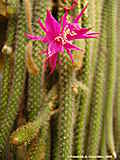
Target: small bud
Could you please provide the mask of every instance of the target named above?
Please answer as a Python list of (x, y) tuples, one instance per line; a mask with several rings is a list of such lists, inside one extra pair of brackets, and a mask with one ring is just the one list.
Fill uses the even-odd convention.
[(11, 54), (13, 51), (12, 47), (10, 47), (5, 44), (2, 49), (2, 53), (7, 55), (11, 55)]

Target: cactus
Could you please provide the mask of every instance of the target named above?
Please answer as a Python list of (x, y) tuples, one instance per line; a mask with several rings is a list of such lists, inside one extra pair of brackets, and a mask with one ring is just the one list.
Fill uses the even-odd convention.
[(101, 136), (100, 150), (100, 155), (104, 157), (104, 160), (106, 160), (107, 152), (107, 148), (106, 137), (105, 130), (104, 121), (103, 124)]
[[(44, 46), (40, 43), (42, 42), (35, 41), (33, 45), (33, 51), (32, 49), (33, 54), (34, 58), (33, 56), (35, 62), (38, 66), (40, 70), (38, 74), (38, 75), (35, 76), (31, 74), (29, 74), (28, 87), (28, 102), (27, 106), (29, 115), (28, 113), (28, 115), (30, 120), (33, 120), (36, 115), (37, 115), (39, 110), (40, 110), (41, 100), (42, 102), (43, 88), (43, 60), (42, 55), (40, 59), (38, 57), (39, 52), (44, 49)], [(41, 31), (40, 32), (39, 24), (36, 24), (37, 21), (39, 17), (44, 20), (46, 8), (46, 4), (45, 0), (44, 3), (42, 0), (38, 2), (37, 0), (33, 3), (34, 8), (33, 9), (33, 19), (34, 23), (33, 30), (34, 33), (39, 35)]]
[[(119, 54), (119, 42), (120, 38), (119, 25), (119, 10), (120, 4), (119, 0), (115, 1), (111, 0), (53, 0), (49, 1), (41, 0), (0, 0), (0, 6), (3, 7), (0, 11), (0, 25), (8, 21), (6, 36), (0, 35), (0, 63), (0, 76), (2, 75), (0, 87), (0, 160), (8, 159), (19, 160), (23, 159), (28, 160), (67, 160), (76, 158), (79, 159), (96, 159), (103, 155), (103, 159), (112, 158), (119, 158), (120, 149), (119, 108), (119, 73), (119, 63), (120, 59)], [(53, 15), (61, 24), (61, 28), (64, 23), (61, 18), (64, 14), (65, 8), (68, 12), (67, 21), (73, 23), (65, 30), (56, 32), (56, 38), (53, 37), (48, 44), (43, 44), (48, 41), (36, 41), (27, 40), (25, 36), (29, 39), (27, 35), (40, 36), (48, 35), (52, 37), (52, 31), (49, 27), (48, 23), (53, 21), (49, 11), (47, 13), (48, 18), (45, 22), (45, 17), (47, 9), (51, 10)], [(79, 25), (82, 28), (92, 27), (95, 32), (100, 32), (100, 38), (93, 40), (89, 40), (71, 41), (70, 36), (75, 39), (79, 28), (76, 28), (78, 24), (75, 18), (80, 12), (88, 1), (88, 8), (81, 18)], [(52, 59), (49, 50), (53, 50), (56, 45), (50, 46), (54, 40), (60, 46), (62, 42), (64, 50), (67, 42), (73, 43), (84, 50), (86, 52), (76, 51), (72, 51), (74, 62), (72, 63), (66, 51), (58, 54), (54, 73), (49, 74), (50, 69), (53, 67), (54, 59)], [(37, 22), (39, 17), (45, 23), (46, 30), (44, 34)], [(46, 61), (44, 54), (39, 54), (45, 51), (44, 50), (48, 51)], [(88, 31), (86, 35), (90, 38), (92, 34)], [(57, 22), (55, 27), (60, 26)], [(38, 40), (43, 40), (42, 37)], [(116, 52), (116, 46), (117, 48), (117, 55)], [(115, 21), (117, 25), (115, 27)]]
[[(48, 121), (50, 118), (51, 114), (54, 114), (54, 110), (53, 106), (55, 106), (56, 98), (57, 98), (56, 95), (56, 88), (57, 90), (56, 86), (54, 87), (53, 87), (45, 98), (43, 107), (40, 109), (43, 109), (39, 112), (37, 120), (34, 122), (39, 125), (38, 130), (39, 128), (38, 133), (39, 134), (35, 137), (34, 138), (32, 142), (31, 140), (31, 143), (28, 148), (27, 159), (33, 160), (37, 160), (41, 158), (41, 159), (44, 158), (40, 155), (43, 155), (46, 160), (48, 160), (50, 157), (50, 136), (49, 121)], [(44, 116), (45, 114), (44, 118), (45, 117), (43, 121), (43, 114)], [(52, 113), (49, 112), (52, 111)]]
[[(68, 59), (66, 55), (61, 54), (59, 58), (62, 64), (59, 67), (59, 85), (60, 89), (59, 96), (60, 97), (59, 100), (60, 104), (59, 109), (59, 120), (58, 141), (58, 155), (57, 159), (63, 160), (67, 160), (71, 158), (70, 157), (72, 153), (72, 122), (71, 124), (72, 118), (72, 110), (73, 112), (72, 105), (72, 90), (71, 86), (72, 82), (72, 67), (71, 62), (66, 59)], [(59, 16), (62, 14), (62, 10), (60, 11), (59, 9)]]
[(2, 87), (1, 90), (1, 94), (0, 96), (1, 96), (0, 100), (1, 98), (0, 107), (1, 105), (0, 112), (0, 123), (1, 123), (4, 116), (6, 112), (8, 103), (8, 100), (10, 88), (10, 80), (11, 76), (10, 72), (11, 64), (11, 59), (13, 52), (14, 34), (15, 36), (15, 15), (13, 16), (11, 16), (10, 20), (9, 18), (8, 28), (7, 35), (7, 39), (6, 43), (3, 48), (2, 50), (4, 55), (5, 53), (5, 64), (3, 70), (3, 75), (1, 87)]
[(45, 156), (49, 154), (50, 153), (46, 154), (46, 150), (49, 150), (46, 148), (50, 145), (48, 143), (48, 146), (45, 144), (49, 142), (47, 138), (46, 137), (46, 132), (45, 128), (41, 128), (43, 129), (40, 129), (38, 136), (39, 137), (36, 137), (31, 145), (31, 146), (28, 150), (27, 159), (25, 160), (40, 160), (44, 159), (48, 160), (49, 159), (49, 155), (48, 157)]
[(120, 78), (120, 65), (119, 67), (120, 63), (120, 54), (119, 56), (120, 50), (119, 44), (120, 36), (120, 29), (119, 31), (120, 26), (120, 22), (119, 18), (120, 14), (119, 11), (120, 5), (120, 1), (117, 1), (117, 39), (116, 43), (117, 47), (117, 67), (116, 71), (117, 69), (116, 73), (117, 77), (116, 75), (116, 100), (115, 98), (116, 102), (115, 100), (116, 112), (117, 117), (116, 120), (117, 118), (116, 123), (116, 149), (119, 154), (120, 150), (120, 115), (119, 117), (120, 111), (119, 111), (120, 109), (120, 97), (119, 99), (120, 95), (120, 86), (119, 82)]
[[(95, 0), (94, 2), (95, 12), (95, 16), (94, 14), (95, 18), (95, 29), (98, 33), (100, 30), (100, 11), (101, 11), (100, 7), (102, 3), (100, 2), (102, 1), (99, 1)], [(94, 40), (94, 43), (92, 47), (93, 47), (92, 50), (91, 62), (92, 64), (91, 68), (91, 72), (94, 76), (94, 74), (95, 67), (97, 54), (98, 50), (98, 46), (99, 42), (98, 40)]]
[(71, 142), (72, 134), (72, 122), (71, 124), (72, 118), (72, 99), (71, 84), (72, 76), (70, 63), (69, 65), (66, 58), (66, 56), (61, 55), (60, 60), (61, 60), (63, 65), (61, 65), (60, 69), (59, 67), (60, 71), (59, 83), (60, 87), (60, 103), (59, 110), (60, 108), (59, 119), (59, 134), (58, 132), (59, 140), (59, 158), (65, 160), (69, 159), (69, 157), (71, 154), (71, 146), (72, 140)]
[(46, 121), (48, 121), (50, 111), (49, 108), (46, 108), (40, 112), (41, 116), (40, 117), (38, 116), (33, 122), (29, 122), (25, 125), (21, 127), (19, 127), (16, 131), (15, 130), (12, 134), (10, 138), (11, 143), (15, 144), (16, 145), (27, 144), (31, 142), (33, 138), (34, 139), (37, 136), (40, 128), (44, 127)]
[(33, 139), (36, 137), (39, 131), (40, 125), (40, 121), (41, 123), (40, 119), (35, 120), (34, 122), (30, 122), (23, 126), (18, 128), (17, 130), (13, 132), (10, 138), (10, 142), (13, 144), (18, 145), (25, 144), (29, 144), (32, 140)]
[(19, 105), (20, 100), (22, 96), (24, 84), (25, 78), (25, 43), (26, 41), (24, 37), (24, 33), (26, 30), (25, 18), (24, 7), (23, 3), (19, 3), (19, 7), (18, 16), (17, 30), (16, 34), (17, 34), (16, 38), (15, 53), (15, 57), (14, 72), (13, 83), (12, 90), (12, 94), (11, 94), (9, 102), (7, 111), (5, 116), (2, 122), (0, 129), (0, 153), (4, 150), (6, 142), (6, 140), (7, 140), (13, 125), (15, 119), (18, 111)]
[[(86, 92), (80, 88), (79, 91), (79, 96), (77, 100), (78, 102), (77, 111), (76, 115), (77, 114), (76, 120), (75, 131), (75, 136), (76, 152), (75, 154), (79, 155), (77, 156), (82, 156), (84, 153), (84, 136), (85, 130), (86, 116), (87, 106), (88, 96), (88, 92)], [(89, 85), (89, 79), (90, 63), (90, 59), (89, 44), (88, 40), (85, 40), (85, 51), (82, 64), (82, 70), (79, 78), (82, 82), (84, 86), (85, 84), (87, 88)], [(84, 27), (88, 25), (87, 14), (85, 15), (83, 15), (83, 19), (82, 20), (81, 25)], [(81, 0), (81, 6), (83, 7), (84, 3), (85, 5), (84, 1)]]
[[(99, 33), (100, 29), (100, 20), (101, 4), (102, 4), (101, 1), (93, 0), (93, 3), (91, 3), (91, 0), (89, 4), (90, 6), (88, 9), (88, 11), (89, 15), (93, 15), (89, 17), (89, 20), (90, 26), (94, 26), (95, 25), (96, 32), (97, 30)], [(90, 84), (89, 89), (90, 87), (90, 92), (92, 92), (92, 89), (94, 81), (94, 76), (96, 61), (97, 57), (98, 49), (99, 40), (97, 39), (95, 40), (91, 40), (90, 43), (90, 54), (91, 52), (90, 59), (90, 66), (91, 64), (90, 71)], [(90, 105), (88, 105), (87, 120), (86, 125), (90, 125), (89, 124)], [(92, 93), (89, 93), (90, 96), (89, 97), (88, 104), (90, 103), (91, 99)]]
[[(33, 44), (33, 51), (32, 49), (33, 54), (34, 58), (33, 56), (35, 62), (38, 66), (39, 67), (39, 71), (38, 75), (35, 76), (31, 74), (29, 74), (28, 87), (29, 87), (28, 92), (28, 105), (27, 103), (28, 113), (29, 113), (28, 116), (30, 121), (34, 119), (38, 114), (39, 111), (42, 104), (43, 98), (45, 95), (44, 84), (43, 77), (44, 79), (43, 62), (43, 58), (41, 55), (38, 59), (39, 52), (42, 52), (40, 51), (45, 49), (45, 47), (39, 42), (35, 41)], [(46, 18), (45, 17), (45, 16), (47, 1), (42, 1), (42, 0), (38, 2), (39, 1), (35, 0), (33, 3), (33, 20), (34, 24), (33, 27), (33, 31), (34, 33), (39, 35), (41, 33), (38, 23), (36, 26), (36, 23), (39, 17), (42, 19)], [(40, 135), (40, 134), (37, 135), (39, 136), (35, 138), (35, 144), (34, 141), (30, 144), (28, 152), (28, 159), (35, 159), (39, 158), (39, 154), (41, 153), (41, 146), (44, 142), (44, 146), (46, 145), (46, 141), (43, 139), (44, 140), (40, 140), (42, 139)], [(47, 132), (47, 128), (46, 126), (44, 130), (43, 128), (41, 132), (45, 133), (42, 135), (44, 136), (48, 136), (46, 130)], [(45, 156), (47, 155), (45, 152)], [(46, 152), (46, 147), (45, 150)]]
[(107, 9), (107, 1), (105, 0), (103, 4), (102, 17), (101, 15), (102, 20), (101, 31), (101, 35), (99, 45), (99, 51), (98, 51), (96, 67), (94, 81), (94, 86), (92, 94), (92, 99), (93, 97), (91, 104), (91, 110), (90, 121), (90, 125), (88, 139), (88, 144), (87, 155), (92, 156), (97, 156), (98, 152), (100, 138), (101, 132), (102, 123), (103, 107), (104, 83), (104, 74), (105, 70), (104, 69), (105, 64), (106, 44), (105, 46), (106, 38), (106, 27)]
[(107, 84), (106, 101), (106, 110), (105, 117), (106, 117), (105, 121), (106, 125), (107, 141), (108, 147), (110, 150), (110, 151), (114, 157), (115, 158), (116, 158), (115, 147), (113, 133), (113, 102), (115, 87), (115, 82), (116, 70), (115, 65), (116, 67), (115, 56), (116, 58), (115, 52), (116, 54), (115, 45), (115, 6), (116, 2), (114, 1), (109, 0), (108, 3), (108, 11), (107, 28), (107, 39), (108, 57), (107, 74), (106, 79), (107, 77)]
[[(26, 156), (27, 160), (36, 160), (40, 159), (42, 160), (43, 158), (47, 160), (50, 158), (50, 143), (49, 145), (50, 141), (50, 136), (48, 135), (50, 135), (49, 131), (50, 133), (49, 126), (49, 121), (48, 121), (50, 118), (50, 112), (49, 103), (51, 102), (51, 98), (50, 97), (50, 101), (49, 98), (46, 100), (45, 99), (45, 103), (43, 107), (42, 111), (40, 111), (39, 116), (42, 118), (38, 118), (38, 122), (39, 122), (38, 126), (40, 127), (40, 123), (42, 122), (42, 125), (40, 129), (39, 127), (39, 131), (38, 134), (33, 140), (30, 145), (29, 147), (28, 145), (28, 151)], [(44, 121), (43, 118), (43, 114), (44, 116)]]

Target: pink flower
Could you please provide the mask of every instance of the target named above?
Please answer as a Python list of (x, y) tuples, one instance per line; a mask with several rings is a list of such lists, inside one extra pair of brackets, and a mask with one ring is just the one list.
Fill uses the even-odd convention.
[(72, 64), (74, 61), (72, 55), (71, 50), (80, 50), (80, 48), (72, 44), (72, 41), (78, 39), (84, 39), (93, 38), (97, 38), (99, 33), (93, 32), (89, 32), (90, 28), (80, 28), (79, 24), (78, 22), (81, 17), (86, 9), (88, 5), (88, 3), (83, 9), (79, 15), (74, 19), (73, 23), (68, 22), (67, 18), (68, 14), (68, 9), (62, 17), (60, 22), (56, 21), (56, 20), (48, 10), (47, 11), (47, 15), (45, 21), (45, 26), (44, 26), (39, 18), (38, 22), (41, 28), (46, 34), (44, 37), (40, 36), (34, 36), (30, 34), (25, 34), (28, 39), (34, 40), (38, 40), (48, 44), (48, 49), (44, 52), (47, 56), (47, 60), (49, 63), (51, 70), (51, 74), (55, 69), (58, 56), (59, 53), (64, 54), (64, 49), (66, 50), (72, 61)]

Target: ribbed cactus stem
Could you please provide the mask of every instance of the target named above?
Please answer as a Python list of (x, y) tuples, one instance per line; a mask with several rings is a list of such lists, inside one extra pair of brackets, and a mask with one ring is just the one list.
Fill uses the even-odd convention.
[[(92, 98), (92, 92), (94, 85), (94, 77), (96, 65), (96, 63), (98, 51), (99, 40), (97, 39), (91, 39), (90, 42), (90, 79), (89, 90), (88, 105), (86, 119), (86, 128), (89, 128), (90, 110), (91, 108), (90, 102), (91, 104)], [(102, 2), (97, 0), (92, 0), (92, 3), (91, 0), (88, 0), (89, 4), (88, 13), (90, 15), (89, 18), (89, 27), (95, 26), (94, 27), (96, 32), (100, 32), (100, 24), (101, 10)], [(89, 130), (87, 130), (85, 139), (86, 139), (86, 143), (87, 145), (88, 134)]]
[(120, 7), (120, 1), (117, 1), (117, 69), (116, 74), (117, 72), (116, 77), (116, 83), (117, 81), (116, 90), (116, 94), (117, 92), (116, 97), (116, 103), (115, 101), (116, 108), (117, 118), (116, 131), (117, 129), (116, 133), (117, 131), (116, 136), (116, 144), (117, 142), (116, 146), (117, 152), (119, 152), (120, 154), (120, 82), (119, 84), (120, 80), (120, 53), (119, 55), (120, 51), (119, 43), (120, 39), (120, 17), (119, 19), (120, 15), (120, 11), (119, 13)]
[(27, 155), (26, 160), (44, 160), (42, 159), (47, 160), (51, 159), (50, 158), (50, 153), (45, 154), (47, 153), (45, 152), (49, 150), (48, 149), (50, 139), (48, 139), (50, 132), (49, 134), (48, 129), (46, 130), (45, 128), (41, 128), (39, 132), (38, 137), (35, 138), (28, 149), (28, 151)]
[(10, 142), (13, 144), (18, 145), (25, 144), (29, 144), (32, 140), (33, 139), (36, 137), (39, 131), (41, 121), (39, 120), (41, 119), (36, 119), (38, 120), (34, 120), (34, 122), (30, 122), (23, 126), (18, 128), (17, 130), (13, 132), (10, 138)]
[(88, 138), (88, 145), (87, 153), (85, 153), (89, 156), (97, 156), (98, 152), (100, 139), (102, 123), (103, 108), (104, 86), (104, 81), (105, 63), (106, 45), (106, 27), (107, 21), (106, 23), (107, 17), (107, 0), (104, 0), (102, 11), (102, 14), (101, 19), (102, 17), (101, 26), (101, 36), (99, 40), (99, 48), (97, 56), (96, 68), (95, 71), (93, 87), (92, 95), (91, 108), (90, 120), (90, 124)]
[[(76, 149), (75, 150), (77, 151), (75, 151), (78, 156), (82, 156), (84, 153), (84, 135), (85, 131), (86, 117), (87, 106), (88, 98), (88, 90), (87, 92), (83, 91), (85, 90), (79, 89), (79, 98), (77, 99), (78, 101), (77, 114), (76, 121), (75, 138), (75, 142), (76, 146), (75, 144)], [(81, 73), (82, 72), (80, 76), (81, 76), (80, 79), (82, 83), (88, 87), (89, 85), (89, 79), (90, 63), (90, 58), (89, 47), (89, 43), (87, 39), (85, 42), (85, 51), (82, 64), (82, 69)], [(81, 22), (83, 27), (86, 27), (88, 25), (88, 21), (87, 12), (85, 16), (85, 13), (82, 18), (82, 22)], [(83, 0), (81, 0), (81, 3), (82, 9), (85, 4), (85, 1)]]
[(7, 36), (7, 40), (2, 50), (3, 52), (4, 55), (5, 53), (5, 64), (3, 70), (3, 75), (1, 87), (3, 88), (1, 88), (1, 92), (0, 99), (1, 99), (0, 104), (0, 124), (7, 110), (8, 99), (9, 95), (10, 87), (10, 80), (11, 76), (10, 71), (10, 66), (11, 56), (13, 53), (13, 44), (15, 33), (15, 16), (12, 16), (9, 20), (8, 27)]
[(71, 64), (69, 64), (67, 59), (66, 56), (67, 55), (60, 55), (60, 59), (62, 63), (59, 69), (60, 74), (59, 75), (59, 76), (60, 95), (59, 103), (60, 102), (59, 110), (60, 108), (59, 119), (59, 139), (58, 143), (59, 147), (59, 159), (62, 160), (68, 160), (70, 155), (71, 155), (72, 135), (72, 101), (72, 88), (71, 90), (72, 73)]
[(50, 134), (49, 127), (50, 111), (49, 104), (50, 102), (48, 97), (47, 101), (43, 102), (45, 103), (43, 106), (42, 111), (40, 111), (38, 117), (41, 117), (37, 119), (41, 119), (41, 127), (40, 129), (37, 137), (35, 137), (31, 143), (28, 149), (27, 158), (27, 160), (43, 160), (41, 159), (49, 160), (50, 156)]
[(3, 118), (6, 113), (8, 101), (10, 86), (9, 81), (10, 83), (10, 58), (7, 54), (5, 58), (5, 63), (3, 71), (3, 75), (1, 85), (2, 87), (1, 89), (1, 93), (0, 97), (1, 95), (0, 108), (0, 124)]
[[(65, 54), (60, 54), (60, 56), (59, 58), (61, 62), (61, 64), (59, 67), (59, 85), (60, 89), (59, 96), (60, 97), (59, 100), (60, 104), (59, 109), (59, 123), (58, 140), (58, 150), (57, 159), (62, 160), (66, 160), (70, 159), (72, 142), (72, 88), (71, 84), (72, 80), (72, 66), (70, 61), (68, 60), (67, 53), (63, 53)], [(64, 12), (63, 8), (59, 9), (58, 15), (59, 15), (58, 19), (60, 19), (62, 14), (64, 14)], [(71, 3), (67, 1), (70, 5), (71, 5)]]
[(12, 134), (10, 138), (11, 143), (15, 144), (16, 145), (27, 144), (29, 143), (38, 135), (40, 127), (41, 128), (43, 128), (46, 123), (46, 121), (48, 121), (50, 117), (50, 111), (49, 107), (44, 108), (40, 113), (40, 117), (39, 115), (33, 122), (28, 122), (27, 124), (20, 127), (15, 131)]
[[(41, 159), (42, 160), (43, 157), (41, 156), (44, 156), (45, 160), (48, 160), (50, 157), (50, 134), (49, 123), (48, 119), (49, 120), (51, 115), (54, 114), (53, 106), (57, 103), (55, 103), (56, 101), (57, 96), (56, 98), (57, 89), (55, 85), (48, 93), (45, 98), (44, 103), (43, 101), (43, 106), (40, 111), (38, 115), (37, 121), (39, 122), (39, 126), (40, 130), (39, 131), (38, 136), (35, 137), (29, 146), (28, 152), (27, 155), (27, 159), (32, 160), (37, 160)], [(41, 154), (43, 153), (44, 155)]]
[(116, 66), (116, 59), (115, 40), (115, 6), (116, 2), (111, 0), (109, 0), (107, 5), (108, 9), (107, 29), (107, 39), (108, 57), (107, 74), (107, 83), (106, 100), (106, 119), (106, 125), (107, 141), (108, 147), (110, 151), (114, 157), (115, 158), (116, 158), (115, 147), (113, 133), (113, 102), (115, 87), (115, 83), (116, 69), (115, 64)]
[[(44, 88), (44, 80), (43, 62), (43, 58), (41, 54), (39, 58), (38, 57), (39, 53), (43, 50), (45, 49), (45, 48), (40, 41), (35, 41), (33, 44), (33, 48), (32, 52), (33, 58), (39, 69), (39, 74), (35, 76), (31, 74), (29, 74), (28, 87), (28, 102), (27, 106), (28, 110), (28, 116), (30, 121), (31, 121), (36, 118), (37, 115), (40, 110), (42, 104), (44, 100), (45, 93)], [(45, 146), (47, 142), (45, 137), (49, 136), (48, 135), (47, 131), (48, 123), (46, 128), (45, 125), (41, 132), (45, 131), (43, 132), (46, 132), (42, 135), (46, 136), (41, 138), (40, 132), (36, 138), (35, 141), (32, 142), (29, 147), (28, 152), (28, 156), (27, 158), (31, 160), (35, 160), (43, 158), (45, 158), (46, 155), (49, 155), (49, 153), (47, 153), (48, 149)], [(42, 35), (43, 33), (40, 28), (39, 24), (37, 22), (39, 17), (42, 20), (44, 20), (48, 3), (48, 1), (40, 0), (41, 1), (35, 0), (33, 3), (33, 33), (36, 35)], [(40, 154), (42, 150), (44, 153), (44, 156), (42, 157), (40, 157)], [(43, 144), (44, 151), (43, 151), (42, 146)], [(41, 116), (40, 114), (39, 116)]]
[[(44, 49), (44, 47), (40, 41), (36, 41), (33, 43), (33, 47), (32, 54), (35, 62), (38, 66), (39, 70), (39, 74), (35, 76), (36, 75), (29, 74), (28, 87), (28, 104), (27, 106), (29, 115), (28, 113), (28, 115), (30, 120), (33, 120), (37, 114), (40, 109), (41, 101), (42, 103), (43, 91), (43, 59), (41, 55), (39, 59), (38, 56), (42, 49), (43, 51)], [(35, 0), (33, 4), (34, 8), (33, 9), (33, 31), (35, 35), (42, 35), (42, 33), (39, 24), (37, 22), (39, 17), (41, 20), (45, 18), (46, 10), (46, 5), (47, 1), (39, 0), (41, 1)]]
[[(95, 0), (93, 0), (93, 3), (91, 3), (91, 0), (89, 0), (89, 4), (90, 6), (88, 10), (89, 15), (92, 15), (89, 17), (90, 27), (92, 26), (90, 25), (95, 26), (95, 30), (96, 32), (100, 32), (100, 22), (101, 6), (102, 6), (101, 3), (102, 5), (101, 1)], [(94, 78), (94, 74), (95, 70), (96, 62), (97, 57), (98, 49), (99, 40), (97, 39), (92, 39), (94, 40), (89, 40), (91, 41), (90, 48), (91, 55), (90, 58), (91, 56), (90, 61), (91, 66), (90, 70), (91, 68), (90, 73), (91, 71), (90, 76), (90, 93), (89, 102), (91, 99), (92, 94), (91, 93), (93, 85)], [(88, 108), (87, 121), (88, 124), (89, 122), (89, 117), (90, 109), (90, 105)], [(95, 18), (90, 18), (93, 17)], [(91, 11), (92, 10), (94, 11)]]
[[(94, 1), (94, 6), (95, 6), (94, 10), (95, 12), (93, 16), (95, 17), (95, 23), (92, 25), (95, 25), (95, 31), (98, 32), (100, 31), (100, 15), (101, 5), (101, 1), (95, 0)], [(92, 64), (91, 69), (92, 75), (91, 76), (95, 75), (94, 74), (96, 61), (97, 56), (98, 46), (99, 41), (97, 40), (98, 39), (94, 40), (93, 44), (94, 43), (92, 47), (93, 47), (92, 50), (92, 55), (91, 58), (92, 56), (91, 61)]]
[(25, 44), (26, 40), (24, 36), (25, 30), (26, 32), (25, 16), (23, 3), (20, 3), (19, 5), (18, 14), (17, 31), (15, 51), (15, 57), (14, 72), (13, 83), (11, 95), (10, 97), (8, 106), (4, 120), (3, 119), (2, 124), (0, 127), (0, 154), (5, 147), (6, 141), (7, 140), (13, 125), (15, 119), (18, 111), (21, 98), (23, 91), (24, 84), (25, 78)]
[(103, 120), (103, 124), (101, 137), (100, 150), (100, 155), (103, 156), (104, 160), (106, 160), (107, 152), (107, 147), (106, 138), (105, 129), (104, 122)]

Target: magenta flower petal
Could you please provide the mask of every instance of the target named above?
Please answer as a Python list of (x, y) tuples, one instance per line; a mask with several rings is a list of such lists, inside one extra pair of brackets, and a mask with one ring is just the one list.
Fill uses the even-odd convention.
[(93, 38), (98, 38), (99, 34), (100, 33), (88, 33), (84, 34), (78, 33), (78, 34), (71, 36), (72, 35), (68, 35), (68, 37), (67, 37), (69, 41), (78, 39), (82, 39)]
[(73, 64), (74, 62), (74, 60), (71, 52), (68, 48), (67, 51), (67, 52), (72, 62)]
[(66, 11), (62, 19), (62, 24), (61, 28), (62, 26), (62, 31), (60, 32), (63, 32), (65, 26), (68, 24), (67, 19), (68, 11)]
[(52, 35), (53, 33), (55, 37), (59, 32), (60, 34), (60, 25), (52, 15), (50, 12), (50, 11), (47, 10), (47, 16), (45, 21), (46, 27), (49, 33), (50, 32)]
[(49, 44), (48, 49), (48, 55), (50, 56), (55, 53), (62, 52), (63, 50), (63, 46), (55, 41), (53, 41)]
[(89, 32), (85, 35), (94, 35), (99, 36), (101, 34), (98, 32)]
[(77, 29), (72, 31), (71, 33), (67, 35), (67, 39), (70, 41), (77, 39), (81, 39), (82, 37), (81, 36), (87, 33), (90, 29), (88, 28), (80, 28), (78, 31)]
[(66, 49), (71, 50), (80, 50), (80, 48), (72, 44), (67, 42), (64, 46), (65, 49), (68, 50)]
[(88, 34), (84, 35), (83, 34), (82, 39), (87, 39), (94, 38), (98, 38), (98, 35), (95, 36), (91, 35), (86, 35)]
[(56, 67), (57, 58), (58, 56), (58, 52), (57, 54), (53, 54), (48, 60), (49, 65), (51, 70), (50, 74), (52, 74), (54, 71)]
[(77, 17), (75, 18), (74, 23), (78, 23), (79, 20), (87, 8), (88, 6), (88, 2), (86, 5)]
[(27, 37), (29, 39), (33, 40), (37, 40), (42, 41), (43, 39), (43, 37), (39, 36), (34, 36), (30, 34), (24, 33), (25, 37)]
[(80, 29), (75, 32), (79, 34), (84, 34), (88, 32), (91, 28), (80, 28)]
[(42, 23), (39, 17), (38, 22), (40, 26), (43, 30), (44, 32), (48, 32), (47, 31), (45, 27)]
[(45, 43), (49, 43), (49, 39), (47, 35), (43, 38), (42, 42)]

